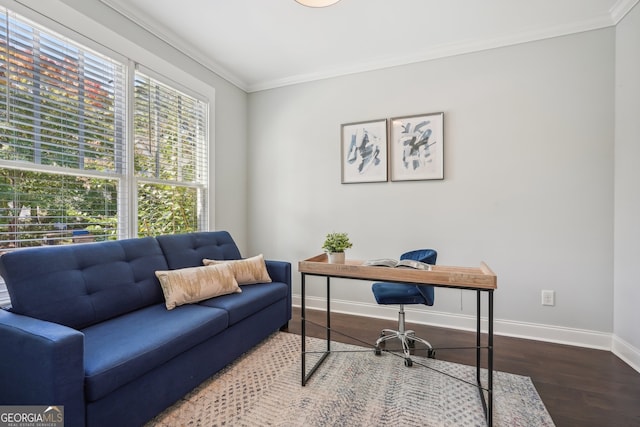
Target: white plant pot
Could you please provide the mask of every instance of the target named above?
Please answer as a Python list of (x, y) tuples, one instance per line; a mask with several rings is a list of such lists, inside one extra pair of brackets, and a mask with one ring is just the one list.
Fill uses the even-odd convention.
[(329, 252), (327, 253), (328, 257), (328, 263), (337, 264), (344, 264), (345, 262), (345, 252)]

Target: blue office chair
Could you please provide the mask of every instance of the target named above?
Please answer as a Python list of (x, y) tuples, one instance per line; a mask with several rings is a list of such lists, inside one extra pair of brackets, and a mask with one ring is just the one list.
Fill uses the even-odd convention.
[[(430, 306), (434, 305), (434, 288), (430, 285), (387, 283), (383, 282), (372, 284), (372, 290), (378, 304), (389, 305), (399, 305), (398, 330), (383, 329), (380, 336), (375, 345), (375, 354), (379, 356), (387, 340), (396, 338), (401, 341), (404, 354), (404, 362), (406, 366), (412, 366), (412, 361), (410, 357), (410, 349), (415, 347), (415, 341), (426, 345), (428, 357), (434, 358), (435, 352), (431, 344), (426, 340), (416, 336), (414, 330), (405, 330), (405, 317), (404, 304), (422, 304)], [(404, 253), (399, 259), (411, 259), (434, 265), (437, 257), (437, 252), (432, 249), (421, 249)]]

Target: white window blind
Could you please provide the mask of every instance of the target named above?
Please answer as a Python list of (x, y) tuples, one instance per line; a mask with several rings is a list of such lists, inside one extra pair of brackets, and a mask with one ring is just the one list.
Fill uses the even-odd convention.
[(121, 149), (122, 138), (117, 139), (116, 134), (123, 125), (123, 66), (97, 54), (81, 48), (66, 40), (50, 35), (34, 26), (5, 16), (2, 30), (4, 90), (9, 90), (9, 97), (4, 96), (5, 108), (9, 115), (8, 120), (16, 129), (4, 148), (3, 158), (26, 161), (37, 164), (112, 172), (116, 169), (116, 155)]
[(207, 177), (207, 103), (160, 82), (140, 72), (135, 73), (135, 86), (134, 129), (135, 141), (134, 168), (137, 179), (138, 205), (138, 236), (194, 231), (206, 228), (206, 199)]
[(91, 51), (48, 31), (25, 19), (6, 11), (0, 17), (0, 67), (0, 249), (116, 238), (118, 234), (117, 214), (122, 177), (125, 104), (124, 65)]
[[(137, 71), (127, 74), (128, 65), (91, 50), (0, 7), (0, 253), (17, 248), (49, 244), (66, 244), (129, 237), (206, 230), (208, 181), (208, 101), (158, 77)], [(128, 109), (133, 109), (133, 122), (128, 122)], [(126, 92), (133, 94), (128, 101)]]

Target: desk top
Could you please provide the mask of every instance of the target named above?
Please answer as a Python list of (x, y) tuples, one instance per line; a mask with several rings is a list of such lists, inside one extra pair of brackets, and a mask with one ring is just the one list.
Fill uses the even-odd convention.
[(434, 265), (430, 271), (407, 268), (395, 268), (375, 266), (363, 266), (364, 261), (347, 259), (344, 264), (329, 264), (327, 254), (321, 254), (298, 262), (298, 269), (300, 273), (316, 275), (377, 281), (386, 281), (425, 284), (431, 284), (444, 287), (460, 287), (483, 290), (497, 289), (497, 277), (483, 261), (478, 268), (468, 267), (458, 267)]

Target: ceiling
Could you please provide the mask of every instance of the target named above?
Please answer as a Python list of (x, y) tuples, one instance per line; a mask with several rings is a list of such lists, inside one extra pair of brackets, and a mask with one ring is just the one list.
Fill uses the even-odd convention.
[(613, 26), (636, 4), (637, 0), (344, 0), (325, 8), (309, 8), (290, 0), (99, 0), (118, 11), (229, 81), (248, 92), (352, 73), (382, 68)]

